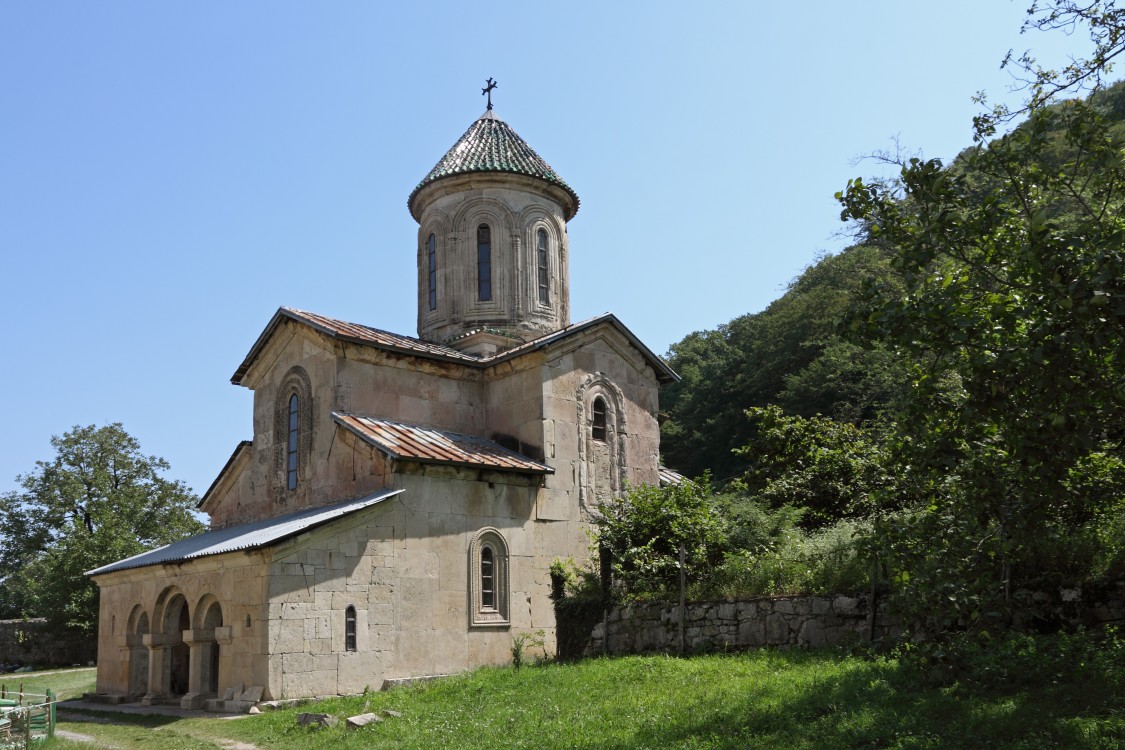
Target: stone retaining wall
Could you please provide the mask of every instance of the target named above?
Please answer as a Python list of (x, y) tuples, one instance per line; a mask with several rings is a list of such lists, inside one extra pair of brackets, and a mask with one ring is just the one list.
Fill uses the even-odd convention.
[(18, 666), (67, 666), (92, 662), (96, 657), (96, 642), (94, 638), (63, 635), (50, 630), (42, 617), (17, 620), (0, 620), (0, 663)]
[[(684, 629), (685, 651), (774, 646), (821, 647), (864, 642), (870, 638), (870, 604), (867, 596), (828, 596), (767, 598), (738, 601), (688, 602)], [(634, 604), (611, 608), (606, 621), (595, 626), (584, 651), (586, 655), (609, 653), (677, 652), (680, 647), (680, 609), (678, 604), (655, 602)], [(881, 610), (876, 615), (876, 638), (897, 632), (897, 623), (887, 618)], [(606, 625), (609, 631), (608, 648), (605, 636)]]
[[(871, 639), (871, 612), (869, 596), (826, 595), (750, 599), (746, 600), (687, 602), (684, 626), (684, 651), (764, 647), (818, 647), (857, 644)], [(656, 652), (677, 653), (680, 649), (680, 608), (678, 603), (648, 602), (611, 607), (606, 616), (591, 627), (591, 613), (572, 607), (557, 608), (561, 657)], [(1125, 579), (1040, 591), (1018, 590), (1012, 595), (1018, 606), (1013, 625), (1018, 629), (1048, 631), (1077, 626), (1093, 627), (1125, 620)], [(875, 638), (901, 633), (901, 622), (880, 604), (875, 616)]]

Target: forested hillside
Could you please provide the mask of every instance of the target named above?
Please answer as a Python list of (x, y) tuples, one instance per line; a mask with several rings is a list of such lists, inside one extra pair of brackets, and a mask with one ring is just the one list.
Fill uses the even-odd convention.
[[(886, 236), (861, 225), (862, 241), (835, 255), (826, 255), (792, 281), (784, 294), (761, 312), (746, 314), (712, 330), (694, 332), (672, 346), (666, 357), (683, 379), (661, 391), (663, 462), (692, 477), (709, 470), (720, 485), (752, 468), (756, 428), (745, 412), (756, 407), (777, 406), (786, 414), (803, 417), (819, 415), (885, 436), (894, 430), (904, 411), (920, 352), (901, 347), (895, 336), (877, 328), (859, 332), (857, 310), (872, 311), (874, 289), (882, 301), (905, 297), (907, 281), (930, 269), (905, 267)], [(1031, 174), (1070, 169), (1082, 149), (1065, 130), (1076, 125), (1062, 117), (1050, 117), (1049, 122), (1023, 123), (1005, 142), (1030, 141), (1035, 153), (1024, 150)], [(979, 146), (968, 147), (943, 173), (963, 179), (968, 197), (987, 201), (1003, 177), (994, 173), (995, 164), (980, 164)], [(1105, 119), (1105, 136), (1111, 144), (1125, 141), (1125, 81), (1095, 94), (1088, 103)], [(1040, 208), (1043, 218), (1070, 225), (1083, 209), (1081, 197), (1073, 195), (1054, 199)], [(948, 387), (958, 371), (955, 367), (943, 371)], [(1073, 107), (1074, 102), (1054, 106), (1056, 116)], [(742, 456), (733, 452), (744, 445), (752, 448)]]

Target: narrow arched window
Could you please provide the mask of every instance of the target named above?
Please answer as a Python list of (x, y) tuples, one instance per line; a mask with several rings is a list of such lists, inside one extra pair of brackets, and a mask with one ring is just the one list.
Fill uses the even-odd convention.
[(436, 251), (436, 240), (435, 236), (432, 232), (427, 240), (428, 262), (428, 300), (429, 310), (436, 310), (437, 302), (437, 274)]
[(539, 303), (545, 305), (549, 304), (549, 284), (548, 261), (548, 238), (545, 229), (539, 229), (537, 233), (538, 288)]
[(478, 297), (480, 301), (490, 301), (492, 297), (491, 252), (491, 242), (490, 229), (488, 225), (483, 224), (478, 227), (477, 234), (478, 256)]
[(481, 550), (480, 570), (481, 582), (481, 609), (496, 609), (494, 557), (492, 548), (484, 545)]
[(592, 412), (591, 435), (593, 439), (604, 442), (607, 435), (607, 427), (606, 404), (603, 397), (599, 396), (594, 398), (592, 406)]
[(357, 650), (357, 623), (356, 610), (354, 606), (348, 605), (345, 611), (345, 647), (346, 651), (353, 652)]
[(292, 394), (289, 400), (287, 453), (287, 486), (290, 491), (296, 489), (298, 477), (298, 456), (299, 400), (297, 394)]

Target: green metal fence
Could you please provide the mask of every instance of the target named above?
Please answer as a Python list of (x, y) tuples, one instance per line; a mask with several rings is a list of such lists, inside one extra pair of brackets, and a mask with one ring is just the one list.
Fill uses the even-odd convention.
[(56, 724), (56, 697), (49, 688), (45, 694), (30, 693), (24, 692), (22, 683), (17, 691), (9, 691), (6, 685), (0, 685), (0, 748), (29, 748), (33, 742), (54, 736)]

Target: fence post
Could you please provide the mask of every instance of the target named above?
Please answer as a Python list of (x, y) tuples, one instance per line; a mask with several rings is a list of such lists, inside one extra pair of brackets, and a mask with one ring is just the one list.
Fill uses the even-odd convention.
[(686, 556), (685, 547), (682, 542), (679, 547), (679, 650), (681, 655), (686, 654), (686, 636), (685, 632), (686, 614), (686, 584), (685, 561)]
[(873, 556), (873, 564), (871, 576), (870, 613), (870, 623), (869, 642), (873, 642), (876, 637), (877, 597), (877, 588), (879, 564), (878, 561), (878, 554), (876, 551)]
[(46, 696), (48, 700), (49, 707), (48, 726), (48, 737), (54, 737), (57, 717), (56, 716), (56, 709), (57, 697), (49, 687), (46, 691)]

